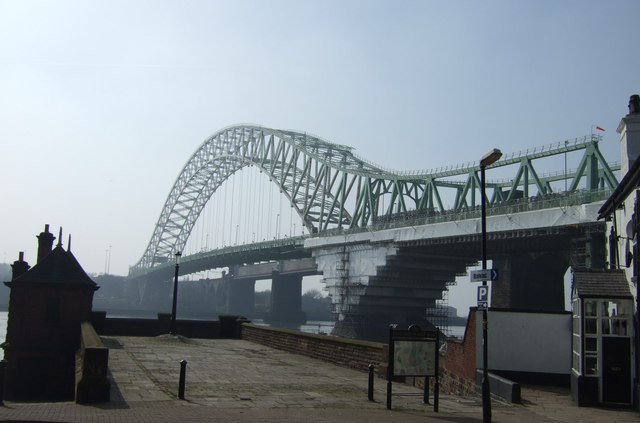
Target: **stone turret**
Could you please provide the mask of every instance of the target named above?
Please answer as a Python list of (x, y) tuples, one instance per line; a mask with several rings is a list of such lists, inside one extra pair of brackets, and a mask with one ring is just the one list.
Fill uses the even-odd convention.
[(2, 345), (7, 362), (5, 391), (7, 398), (21, 400), (73, 400), (75, 395), (75, 354), (80, 344), (80, 331), (81, 323), (90, 319), (93, 296), (98, 287), (85, 272), (70, 251), (65, 251), (60, 243), (52, 249), (54, 237), (50, 232), (47, 224), (44, 231), (38, 237), (38, 263), (30, 269), (21, 252), (18, 261), (14, 262), (12, 280), (4, 283), (10, 288), (9, 311), (6, 340)]

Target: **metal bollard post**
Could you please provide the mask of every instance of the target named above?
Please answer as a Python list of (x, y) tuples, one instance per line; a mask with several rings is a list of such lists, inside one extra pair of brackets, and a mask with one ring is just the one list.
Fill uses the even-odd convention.
[(368, 400), (370, 401), (374, 401), (374, 368), (374, 364), (369, 364), (368, 369), (369, 369), (368, 390)]
[(178, 396), (179, 399), (184, 400), (185, 385), (186, 373), (186, 369), (187, 361), (185, 360), (181, 360), (180, 365), (181, 366), (180, 371), (179, 389)]
[(424, 382), (423, 401), (424, 404), (429, 404), (429, 376), (426, 376)]
[(3, 359), (4, 360), (0, 360), (0, 406), (4, 405), (4, 395), (5, 377), (7, 361)]

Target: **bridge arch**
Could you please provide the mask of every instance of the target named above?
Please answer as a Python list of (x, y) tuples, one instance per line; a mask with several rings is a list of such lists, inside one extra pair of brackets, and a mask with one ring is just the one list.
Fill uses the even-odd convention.
[(354, 155), (351, 147), (331, 143), (315, 136), (300, 132), (279, 130), (249, 125), (239, 125), (225, 128), (205, 140), (187, 162), (177, 178), (166, 200), (150, 241), (142, 257), (133, 268), (147, 268), (164, 263), (177, 251), (182, 251), (193, 227), (201, 212), (215, 191), (234, 174), (245, 167), (254, 166), (267, 175), (270, 181), (277, 185), (310, 233), (334, 227), (354, 226), (355, 220), (345, 205), (350, 201), (350, 193), (356, 182), (359, 190), (362, 185), (361, 177), (390, 173)]

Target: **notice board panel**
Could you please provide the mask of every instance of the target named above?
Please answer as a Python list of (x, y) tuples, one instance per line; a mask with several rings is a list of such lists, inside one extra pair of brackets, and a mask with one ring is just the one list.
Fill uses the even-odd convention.
[(393, 344), (394, 349), (393, 358), (394, 358), (393, 367), (395, 376), (436, 376), (436, 370), (435, 360), (436, 350), (436, 345), (435, 340), (396, 340)]

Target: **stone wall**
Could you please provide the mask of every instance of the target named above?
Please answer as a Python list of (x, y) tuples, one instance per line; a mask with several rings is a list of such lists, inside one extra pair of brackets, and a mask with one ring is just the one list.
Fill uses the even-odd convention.
[(81, 323), (81, 345), (76, 354), (76, 402), (81, 403), (88, 403), (109, 401), (110, 397), (110, 384), (107, 378), (108, 360), (108, 356), (109, 350), (104, 345), (89, 321)]
[(274, 348), (323, 360), (331, 363), (364, 371), (368, 371), (368, 364), (374, 364), (379, 370), (383, 354), (383, 349), (386, 345), (374, 342), (355, 340), (324, 335), (309, 334), (297, 331), (260, 326), (244, 322), (242, 326), (242, 338), (246, 340)]

